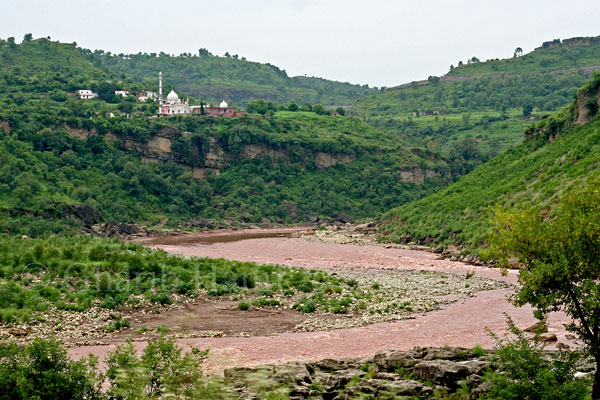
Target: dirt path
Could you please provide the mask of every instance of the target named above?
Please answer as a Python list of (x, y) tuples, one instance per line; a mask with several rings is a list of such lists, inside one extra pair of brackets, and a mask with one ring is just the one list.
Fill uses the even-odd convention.
[[(386, 349), (408, 350), (415, 346), (441, 346), (445, 345), (471, 347), (480, 344), (488, 348), (494, 344), (487, 332), (504, 333), (506, 326), (504, 313), (510, 315), (519, 327), (527, 327), (535, 322), (530, 307), (515, 308), (505, 298), (511, 293), (510, 288), (476, 293), (473, 297), (452, 304), (444, 309), (417, 316), (413, 319), (375, 324), (363, 327), (320, 332), (307, 332), (285, 333), (271, 336), (207, 338), (181, 339), (182, 344), (212, 347), (208, 365), (209, 369), (217, 372), (226, 367), (303, 360), (364, 356)], [(504, 277), (497, 270), (444, 260), (437, 260), (437, 255), (427, 252), (370, 246), (346, 245), (308, 241), (296, 238), (263, 238), (222, 243), (206, 244), (195, 244), (188, 241), (183, 245), (146, 243), (172, 253), (206, 257), (221, 257), (234, 260), (273, 263), (306, 268), (341, 268), (355, 271), (366, 268), (376, 268), (396, 270), (425, 270), (461, 274), (472, 272), (477, 276), (516, 283), (517, 271), (511, 271)], [(568, 321), (563, 314), (551, 314), (548, 323), (550, 332), (556, 334), (560, 342), (574, 345), (566, 336), (562, 324)], [(92, 352), (101, 357), (114, 349), (114, 345), (71, 348), (70, 353), (76, 357)]]

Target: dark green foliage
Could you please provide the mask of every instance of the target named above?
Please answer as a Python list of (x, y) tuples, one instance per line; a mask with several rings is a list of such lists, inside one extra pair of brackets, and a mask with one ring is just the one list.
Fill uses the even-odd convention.
[(146, 54), (114, 55), (100, 51), (91, 52), (85, 49), (79, 50), (92, 62), (104, 70), (119, 75), (124, 74), (139, 82), (146, 82), (147, 87), (157, 89), (158, 81), (158, 72), (162, 70), (167, 91), (173, 86), (196, 98), (218, 104), (221, 100), (225, 99), (237, 107), (242, 107), (257, 97), (280, 104), (287, 104), (293, 101), (300, 104), (309, 103), (322, 103), (328, 105), (344, 104), (349, 105), (366, 94), (374, 93), (376, 89), (358, 85), (311, 77), (289, 77), (286, 72), (273, 65), (247, 61), (243, 59), (213, 56), (206, 49), (202, 49), (198, 56), (187, 53), (176, 57), (161, 53), (159, 58), (156, 54)]
[(59, 341), (36, 339), (22, 350), (14, 343), (0, 342), (0, 399), (13, 400), (25, 399), (52, 400), (105, 400), (112, 399), (133, 400), (167, 398), (177, 398), (214, 400), (235, 398), (234, 393), (219, 380), (204, 377), (202, 373), (202, 365), (209, 351), (193, 348), (184, 354), (174, 339), (160, 337), (149, 341), (142, 354), (138, 354), (131, 343), (118, 346), (106, 359), (107, 367), (106, 375), (100, 374), (97, 368), (97, 358), (90, 356), (79, 361), (72, 361), (65, 348)]
[(498, 213), (495, 220), (494, 232), (490, 239), (489, 256), (496, 258), (499, 265), (505, 267), (515, 262), (524, 267), (519, 274), (520, 288), (513, 298), (514, 303), (521, 306), (527, 304), (533, 306), (537, 317), (541, 319), (554, 311), (563, 311), (574, 321), (565, 327), (576, 334), (596, 361), (597, 371), (594, 382), (593, 399), (600, 399), (600, 312), (598, 308), (600, 268), (600, 179), (596, 178), (590, 180), (583, 188), (571, 189), (564, 194), (553, 211), (551, 219), (543, 216), (547, 212), (537, 207), (527, 211), (508, 213)]
[(487, 373), (483, 379), (491, 383), (491, 390), (482, 397), (486, 399), (519, 400), (576, 400), (589, 398), (589, 379), (574, 379), (575, 367), (580, 355), (574, 352), (561, 352), (550, 357), (544, 354), (542, 345), (538, 342), (532, 341), (509, 321), (510, 330), (517, 338), (499, 340), (492, 359), (493, 370)]
[[(446, 160), (427, 150), (409, 148), (394, 136), (374, 128), (356, 118), (334, 118), (307, 112), (279, 112), (272, 102), (258, 100), (249, 104), (253, 111), (270, 117), (251, 116), (227, 119), (204, 117), (147, 119), (153, 104), (136, 104), (124, 99), (116, 105), (100, 100), (79, 100), (65, 93), (81, 88), (97, 89), (109, 100), (115, 88), (133, 91), (141, 85), (126, 80), (122, 81), (101, 71), (72, 46), (40, 39), (0, 50), (6, 57), (0, 59), (0, 161), (0, 231), (36, 236), (46, 232), (61, 232), (112, 220), (153, 225), (167, 218), (167, 228), (200, 217), (216, 221), (213, 226), (225, 219), (258, 224), (265, 218), (277, 223), (295, 223), (310, 219), (309, 215), (331, 220), (354, 220), (373, 217), (389, 208), (420, 197), (452, 180), (447, 173), (451, 168)], [(161, 130), (169, 127), (192, 133), (181, 133), (172, 140), (173, 159), (187, 164), (187, 168), (176, 162), (146, 163), (127, 148), (143, 146)], [(215, 143), (227, 154), (219, 175), (208, 173), (207, 179), (194, 179), (188, 166), (202, 168)], [(419, 186), (402, 180), (402, 173), (415, 167), (438, 171), (440, 175)], [(247, 158), (248, 146), (264, 147), (265, 151), (252, 159)], [(80, 205), (85, 205), (94, 217), (84, 221), (79, 215)], [(332, 166), (320, 160), (329, 156), (337, 163)], [(125, 113), (142, 116), (130, 118), (119, 116), (119, 109)], [(461, 156), (457, 156), (451, 164), (463, 163)], [(272, 154), (284, 154), (274, 161)], [(2, 132), (10, 128), (10, 136)]]
[(159, 337), (148, 342), (148, 345), (139, 356), (131, 343), (118, 346), (116, 350), (108, 355), (106, 362), (108, 367), (106, 375), (110, 384), (108, 395), (115, 398), (130, 399), (148, 399), (170, 397), (197, 399), (212, 398), (218, 399), (228, 395), (228, 390), (217, 386), (209, 379), (202, 377), (202, 364), (208, 352), (193, 348), (183, 355), (181, 347), (177, 346), (174, 339)]
[(104, 394), (100, 391), (102, 382), (96, 369), (97, 359), (92, 356), (75, 362), (70, 359), (65, 349), (60, 342), (53, 340), (34, 339), (25, 349), (19, 349), (15, 343), (0, 342), (0, 399), (13, 400), (24, 399), (55, 400), (105, 399)]

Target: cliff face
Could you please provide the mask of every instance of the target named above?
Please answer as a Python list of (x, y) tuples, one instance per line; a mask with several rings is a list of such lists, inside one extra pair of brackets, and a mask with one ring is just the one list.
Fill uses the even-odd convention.
[(568, 129), (575, 126), (579, 126), (587, 124), (595, 118), (600, 112), (600, 73), (596, 73), (591, 81), (578, 91), (574, 102), (567, 107), (555, 114), (528, 128), (525, 132), (525, 139), (532, 140), (542, 137), (550, 143)]
[(588, 92), (589, 91), (580, 90), (577, 95), (576, 106), (576, 115), (575, 124), (580, 125), (586, 124), (588, 122), (596, 115), (600, 106), (600, 94), (598, 91), (594, 91)]
[[(228, 151), (219, 141), (217, 137), (210, 137), (203, 139), (203, 143), (197, 144), (191, 143), (185, 149), (177, 148), (176, 141), (193, 137), (191, 133), (168, 127), (164, 127), (146, 143), (139, 143), (128, 137), (118, 137), (110, 132), (104, 136), (109, 143), (119, 141), (123, 147), (138, 154), (143, 161), (155, 163), (173, 161), (189, 169), (198, 180), (210, 175), (216, 176), (225, 168), (241, 160), (268, 156), (275, 161), (292, 162), (293, 156), (290, 150), (283, 148), (274, 148), (267, 143), (258, 143), (244, 144), (239, 151), (235, 152)], [(331, 167), (339, 163), (351, 163), (356, 160), (355, 154), (321, 152), (304, 149), (301, 161), (307, 163), (312, 159), (318, 169)], [(440, 176), (440, 172), (422, 167), (404, 169), (400, 174), (400, 179), (405, 182), (422, 185), (427, 179)], [(84, 140), (99, 133), (94, 130), (88, 130), (64, 126), (67, 133), (73, 137)], [(4, 127), (0, 123), (0, 130)]]

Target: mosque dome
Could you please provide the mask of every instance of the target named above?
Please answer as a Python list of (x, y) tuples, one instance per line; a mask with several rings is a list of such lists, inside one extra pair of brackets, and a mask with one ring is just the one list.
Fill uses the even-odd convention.
[(172, 91), (167, 95), (167, 100), (171, 102), (175, 102), (179, 100), (179, 98), (177, 94), (176, 94), (174, 90), (170, 90)]
[(228, 103), (223, 100), (220, 104), (220, 108), (228, 108)]

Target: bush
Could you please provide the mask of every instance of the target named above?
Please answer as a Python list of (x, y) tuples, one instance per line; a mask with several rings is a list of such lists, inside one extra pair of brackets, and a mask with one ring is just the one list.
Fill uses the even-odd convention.
[(70, 399), (85, 399), (92, 400), (106, 398), (100, 389), (102, 384), (96, 370), (97, 358), (90, 356), (79, 361), (73, 361), (69, 358), (65, 349), (60, 342), (52, 339), (46, 340), (37, 338), (23, 350), (19, 349), (15, 343), (0, 342), (0, 399), (14, 400), (25, 399), (55, 400)]
[(241, 310), (246, 311), (250, 309), (250, 305), (246, 302), (239, 302), (237, 306), (239, 310)]
[(119, 346), (116, 350), (108, 355), (106, 362), (108, 367), (107, 372), (107, 377), (110, 384), (109, 395), (119, 398), (192, 398), (192, 393), (204, 385), (205, 381), (202, 376), (201, 366), (208, 353), (195, 348), (191, 351), (182, 355), (182, 349), (177, 346), (174, 339), (160, 337), (150, 341), (140, 357), (131, 343)]
[(487, 399), (542, 400), (573, 400), (586, 399), (589, 394), (589, 379), (574, 379), (575, 365), (580, 355), (575, 352), (562, 352), (552, 355), (549, 360), (543, 351), (544, 345), (537, 341), (531, 341), (509, 319), (509, 331), (516, 335), (516, 339), (497, 339), (497, 347), (492, 360), (493, 370), (486, 373), (483, 379), (491, 383), (491, 390), (483, 397)]

